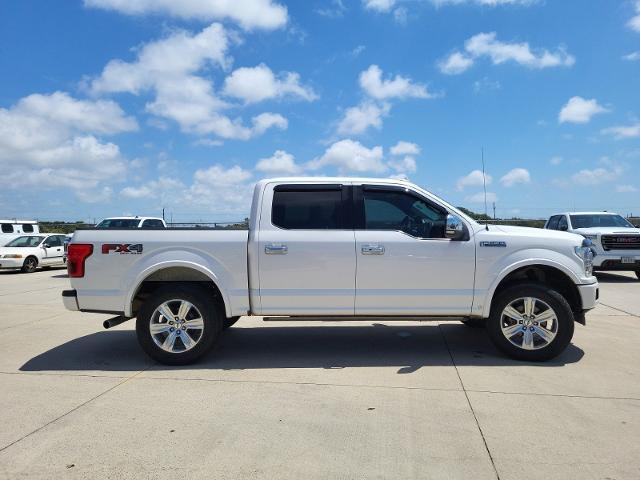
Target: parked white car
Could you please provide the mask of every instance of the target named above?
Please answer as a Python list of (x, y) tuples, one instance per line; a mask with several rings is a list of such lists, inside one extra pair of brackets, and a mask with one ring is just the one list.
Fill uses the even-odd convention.
[(573, 336), (574, 322), (585, 323), (585, 312), (596, 306), (599, 286), (591, 271), (591, 250), (580, 235), (524, 227), (481, 225), (445, 201), (409, 182), (389, 179), (359, 179), (339, 177), (262, 180), (255, 186), (248, 230), (170, 229), (153, 231), (134, 229), (85, 229), (76, 231), (68, 249), (68, 270), (72, 288), (62, 292), (64, 304), (70, 310), (118, 314), (104, 324), (108, 328), (135, 316), (139, 343), (152, 358), (167, 364), (187, 364), (202, 356), (240, 315), (285, 316), (300, 320), (438, 319), (463, 320), (467, 325), (482, 324), (497, 347), (514, 358), (537, 361), (555, 357), (565, 349)]
[(133, 217), (114, 217), (106, 218), (97, 224), (95, 228), (102, 229), (157, 229), (168, 228), (165, 222), (162, 218), (156, 217), (140, 217), (137, 216)]
[(33, 234), (39, 234), (40, 232), (38, 222), (31, 220), (22, 220), (13, 219), (9, 220), (0, 220), (0, 246), (4, 246), (10, 241), (22, 235)]
[(21, 236), (16, 238), (0, 249), (0, 269), (19, 269), (26, 273), (32, 273), (39, 267), (63, 266), (66, 262), (66, 258), (64, 248), (65, 234), (41, 234), (39, 235), (29, 235)]
[(608, 271), (634, 271), (640, 280), (640, 230), (620, 215), (612, 212), (567, 212), (551, 216), (545, 225), (545, 229), (565, 231), (579, 234), (592, 241), (595, 255), (593, 262), (593, 270)]

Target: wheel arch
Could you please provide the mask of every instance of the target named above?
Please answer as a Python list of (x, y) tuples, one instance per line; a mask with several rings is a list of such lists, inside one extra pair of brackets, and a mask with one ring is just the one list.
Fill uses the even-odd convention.
[(172, 261), (157, 264), (144, 270), (136, 279), (125, 301), (125, 316), (132, 317), (136, 315), (142, 303), (156, 290), (168, 284), (176, 284), (181, 283), (198, 284), (208, 291), (218, 300), (221, 311), (225, 317), (231, 317), (231, 307), (228, 295), (216, 274), (204, 266), (190, 262)]
[(483, 309), (483, 318), (489, 318), (492, 303), (496, 296), (509, 287), (524, 282), (534, 282), (551, 286), (565, 298), (571, 307), (577, 322), (583, 323), (582, 302), (578, 289), (574, 273), (562, 265), (551, 261), (535, 261), (523, 264), (515, 264), (503, 270), (487, 292)]

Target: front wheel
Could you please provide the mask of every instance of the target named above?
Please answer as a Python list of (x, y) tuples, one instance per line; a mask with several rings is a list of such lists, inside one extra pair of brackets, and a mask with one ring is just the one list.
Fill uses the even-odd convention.
[(211, 349), (219, 337), (223, 325), (223, 321), (213, 300), (205, 291), (197, 287), (185, 286), (168, 286), (160, 289), (149, 298), (141, 308), (136, 321), (136, 332), (139, 343), (145, 352), (156, 361), (168, 365), (186, 365), (194, 362)]
[(38, 262), (36, 258), (32, 256), (26, 258), (21, 269), (22, 273), (31, 273), (35, 272), (37, 268)]
[(496, 296), (492, 304), (490, 317), (487, 322), (487, 330), (492, 341), (497, 348), (512, 358), (529, 361), (543, 361), (551, 359), (563, 352), (573, 337), (574, 329), (574, 317), (570, 306), (564, 297), (555, 290), (540, 284), (523, 284), (508, 288)]

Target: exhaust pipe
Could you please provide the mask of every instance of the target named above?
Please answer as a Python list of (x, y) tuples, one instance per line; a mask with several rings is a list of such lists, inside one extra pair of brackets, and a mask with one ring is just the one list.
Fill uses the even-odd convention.
[(120, 315), (104, 321), (102, 326), (106, 329), (108, 329), (114, 327), (123, 323), (131, 319), (131, 317), (127, 317)]

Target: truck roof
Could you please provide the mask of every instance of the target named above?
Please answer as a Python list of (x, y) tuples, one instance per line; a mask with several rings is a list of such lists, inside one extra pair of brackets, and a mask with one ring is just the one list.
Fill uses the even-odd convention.
[(573, 212), (563, 212), (554, 214), (551, 216), (560, 215), (619, 215), (619, 214), (615, 212), (601, 211), (575, 211)]
[(38, 222), (34, 220), (30, 220), (10, 219), (0, 219), (0, 223), (20, 224), (37, 224)]
[(318, 182), (335, 183), (341, 183), (345, 182), (354, 183), (398, 184), (413, 185), (410, 181), (401, 179), (387, 178), (359, 177), (348, 177), (280, 177), (264, 179), (258, 182), (258, 184), (277, 183), (283, 183), (287, 182), (296, 183)]

